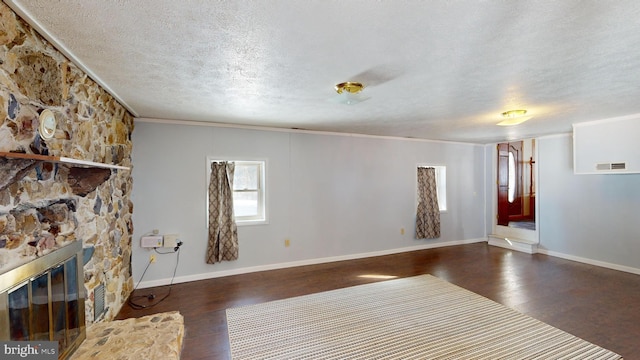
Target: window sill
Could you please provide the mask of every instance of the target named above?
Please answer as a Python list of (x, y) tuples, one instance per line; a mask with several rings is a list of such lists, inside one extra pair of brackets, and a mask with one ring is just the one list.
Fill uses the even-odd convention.
[(267, 225), (269, 221), (265, 220), (244, 220), (240, 221), (236, 220), (236, 226), (239, 227), (246, 226), (263, 225)]

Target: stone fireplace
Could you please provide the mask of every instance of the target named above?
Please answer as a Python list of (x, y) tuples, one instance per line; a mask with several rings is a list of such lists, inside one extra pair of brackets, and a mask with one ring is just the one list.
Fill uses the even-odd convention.
[[(9, 305), (18, 313), (26, 308), (38, 311), (28, 316), (48, 316), (51, 332), (45, 335), (47, 321), (35, 323), (22, 321), (22, 336), (53, 337), (68, 343), (74, 339), (75, 321), (80, 329), (95, 322), (109, 321), (115, 317), (132, 290), (131, 263), (131, 236), (133, 232), (131, 192), (133, 181), (130, 171), (118, 167), (131, 167), (133, 116), (111, 95), (53, 46), (3, 2), (0, 2), (0, 130), (0, 193), (0, 292), (5, 293), (0, 299), (0, 331), (9, 338), (19, 335), (5, 327), (7, 317), (11, 323)], [(51, 138), (44, 139), (39, 133), (39, 115), (47, 109), (57, 120)], [(93, 254), (77, 263), (78, 303), (73, 300), (76, 293), (59, 291), (69, 289), (75, 262), (69, 259), (79, 252)], [(50, 265), (38, 265), (42, 260), (69, 251), (72, 247), (80, 247), (65, 259), (56, 258)], [(11, 273), (24, 267), (38, 268), (16, 282)], [(69, 306), (80, 309), (77, 319), (68, 315)], [(25, 298), (36, 302), (25, 307)], [(65, 323), (64, 337), (60, 329), (63, 319)], [(68, 163), (63, 158), (77, 162)], [(59, 318), (64, 309), (64, 319)]]
[(0, 275), (0, 341), (57, 341), (59, 358), (66, 358), (85, 340), (86, 330), (84, 311), (85, 293), (83, 285), (82, 243), (77, 241), (66, 246)]

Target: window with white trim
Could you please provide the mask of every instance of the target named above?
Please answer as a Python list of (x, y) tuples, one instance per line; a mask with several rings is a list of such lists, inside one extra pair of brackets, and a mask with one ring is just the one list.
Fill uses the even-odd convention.
[[(258, 160), (224, 160), (235, 163), (234, 177), (233, 182), (233, 198), (234, 216), (237, 225), (263, 224), (267, 222), (266, 205), (265, 176), (266, 161)], [(215, 158), (208, 161), (208, 174), (207, 185), (209, 182), (211, 162), (223, 161)]]
[[(441, 213), (447, 211), (447, 204), (446, 181), (446, 166), (436, 165), (421, 164), (417, 167), (431, 167), (435, 169), (436, 177), (436, 189), (438, 201), (439, 209)], [(416, 186), (416, 205), (418, 196), (417, 193), (417, 183)]]
[(265, 221), (264, 182), (264, 161), (235, 161), (235, 171), (233, 183), (234, 214), (236, 221)]

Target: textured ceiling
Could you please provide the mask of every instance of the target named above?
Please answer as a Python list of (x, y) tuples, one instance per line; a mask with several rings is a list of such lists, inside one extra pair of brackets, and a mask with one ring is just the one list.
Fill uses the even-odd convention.
[[(4, 0), (125, 104), (137, 117), (267, 126), (483, 143), (571, 131), (572, 123), (640, 113), (640, 1), (368, 1), (238, 0), (234, 1), (174, 0)], [(342, 81), (362, 81), (366, 87), (362, 95), (370, 99), (352, 106), (337, 102), (333, 86)], [(533, 118), (517, 127), (496, 127), (502, 111), (525, 107)]]

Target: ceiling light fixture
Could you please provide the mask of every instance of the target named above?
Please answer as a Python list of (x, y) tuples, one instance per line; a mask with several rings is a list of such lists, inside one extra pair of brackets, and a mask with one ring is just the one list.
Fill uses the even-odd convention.
[(345, 91), (352, 94), (356, 94), (363, 90), (364, 87), (362, 83), (356, 82), (342, 82), (344, 83), (336, 84), (335, 88), (338, 94), (343, 94)]
[(527, 112), (527, 110), (508, 110), (510, 111), (503, 112), (502, 115), (505, 118), (514, 118), (524, 116)]
[(351, 105), (356, 104), (369, 99), (368, 97), (362, 97), (361, 92), (364, 88), (364, 84), (357, 82), (343, 82), (335, 85), (335, 89), (339, 96), (338, 102), (344, 104)]
[(503, 126), (512, 126), (520, 124), (532, 118), (531, 116), (525, 116), (528, 110), (519, 109), (521, 110), (512, 110), (506, 111), (501, 114), (505, 120), (501, 121), (496, 125)]

